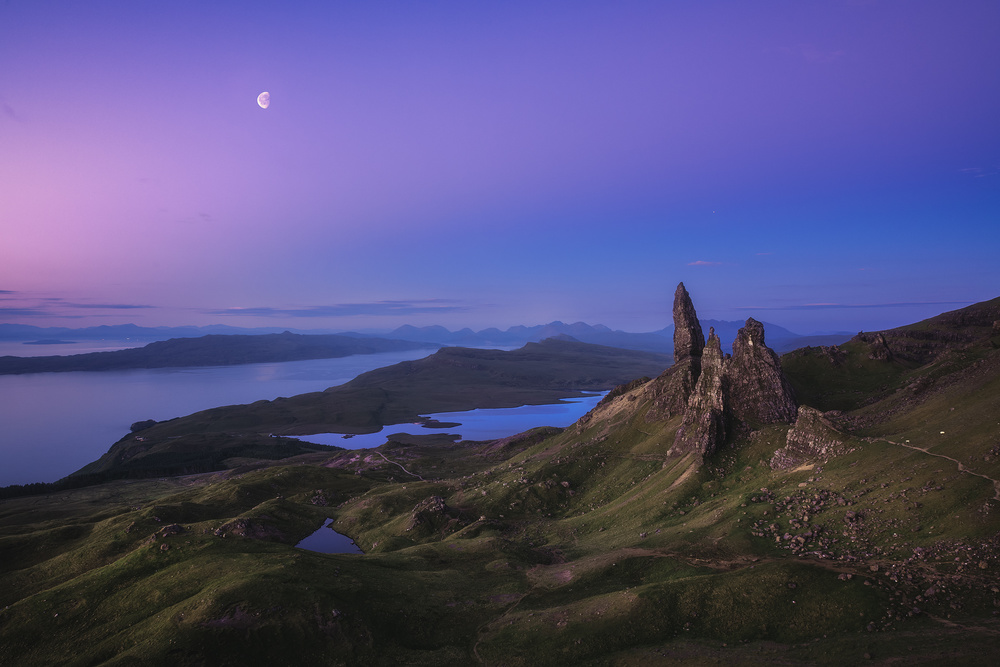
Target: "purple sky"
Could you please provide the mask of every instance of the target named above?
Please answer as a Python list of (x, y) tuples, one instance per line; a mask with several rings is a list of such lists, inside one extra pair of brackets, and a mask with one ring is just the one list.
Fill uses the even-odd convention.
[[(1000, 294), (1000, 2), (899, 0), (674, 2), (324, 2), (320, 3), (91, 1), (82, 3), (10, 0), (0, 5), (0, 320), (45, 326), (225, 324), (345, 329), (441, 324), (453, 329), (584, 320), (634, 332), (667, 326), (674, 285), (683, 279), (702, 318), (765, 320), (802, 332), (890, 328)], [(255, 103), (264, 90), (272, 95), (269, 109)]]

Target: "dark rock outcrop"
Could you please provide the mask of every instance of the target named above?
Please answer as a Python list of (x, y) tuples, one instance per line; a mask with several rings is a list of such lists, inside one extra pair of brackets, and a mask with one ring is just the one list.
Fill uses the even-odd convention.
[(652, 407), (646, 418), (652, 420), (668, 420), (685, 412), (689, 398), (694, 391), (701, 369), (701, 363), (705, 340), (699, 320), (690, 297), (683, 283), (679, 283), (675, 293), (673, 307), (674, 335), (674, 364), (659, 376), (651, 388)]
[(461, 524), (459, 512), (447, 506), (443, 498), (439, 496), (431, 496), (418, 503), (412, 510), (410, 518), (405, 529), (407, 533), (413, 531), (426, 535), (433, 533), (448, 533), (458, 529)]
[(682, 281), (677, 287), (675, 293), (672, 312), (675, 330), (673, 335), (674, 351), (674, 365), (690, 357), (701, 358), (705, 344), (705, 338), (691, 299)]
[(130, 432), (133, 433), (150, 428), (156, 425), (157, 421), (152, 419), (134, 422), (130, 427)]
[(931, 362), (952, 350), (985, 343), (1000, 330), (995, 323), (1000, 321), (1000, 297), (982, 302), (954, 311), (947, 312), (911, 325), (877, 332), (860, 332), (852, 341), (867, 344), (870, 359), (882, 361), (901, 361), (923, 365)]
[(889, 347), (884, 334), (879, 331), (874, 333), (860, 333), (856, 338), (861, 341), (867, 343), (870, 349), (868, 358), (872, 360), (889, 361), (893, 360), (893, 354)]
[(443, 498), (439, 496), (431, 496), (420, 502), (412, 511), (409, 524), (405, 530), (409, 531), (423, 524), (435, 524), (440, 523), (442, 518), (446, 518), (447, 506)]
[(733, 356), (727, 360), (725, 372), (728, 380), (728, 404), (735, 420), (752, 427), (776, 423), (790, 423), (796, 420), (797, 406), (792, 389), (782, 370), (776, 353), (765, 345), (763, 324), (750, 317), (745, 326), (741, 328), (733, 345)]
[(646, 422), (663, 422), (680, 419), (669, 454), (675, 456), (694, 454), (700, 457), (711, 455), (736, 435), (769, 424), (795, 422), (798, 408), (792, 389), (782, 370), (777, 355), (765, 344), (764, 325), (750, 317), (738, 332), (732, 355), (724, 355), (720, 338), (712, 327), (706, 344), (693, 303), (684, 285), (680, 282), (675, 292), (673, 311), (675, 330), (674, 364), (654, 380), (637, 387), (626, 386), (602, 402), (602, 406), (617, 401), (619, 395), (626, 395), (631, 400), (640, 400)]
[(599, 406), (609, 403), (619, 396), (629, 393), (650, 381), (649, 376), (644, 376), (636, 379), (628, 383), (619, 385), (606, 394), (597, 405)]
[(844, 443), (842, 434), (838, 432), (831, 422), (826, 419), (820, 411), (807, 406), (800, 406), (794, 426), (788, 432), (786, 438), (786, 446), (776, 451), (770, 462), (770, 467), (775, 470), (791, 468), (809, 462), (821, 462), (838, 455), (846, 453), (848, 449)]
[(670, 367), (653, 382), (648, 389), (651, 406), (645, 418), (649, 421), (667, 421), (685, 412), (688, 400), (695, 388), (700, 371), (700, 359), (688, 358)]
[(236, 518), (227, 522), (215, 529), (214, 534), (220, 537), (226, 537), (230, 535), (249, 539), (279, 541), (288, 540), (284, 533), (275, 527), (264, 521), (264, 517), (257, 518)]
[[(689, 320), (695, 314), (686, 291), (680, 284), (675, 299), (675, 326), (687, 330), (678, 340), (686, 342), (680, 357), (675, 350), (675, 364), (665, 375), (664, 390), (677, 392), (674, 396), (661, 398), (661, 405), (683, 415), (670, 452), (675, 455), (693, 453), (702, 457), (710, 455), (725, 444), (727, 437), (736, 432), (776, 423), (791, 423), (795, 421), (798, 408), (793, 392), (781, 368), (778, 357), (765, 343), (763, 325), (751, 317), (738, 332), (731, 357), (722, 353), (720, 340), (711, 328), (707, 346), (700, 343), (701, 330), (692, 326)], [(671, 416), (669, 409), (661, 409), (658, 414)], [(679, 411), (675, 406), (678, 402), (684, 406)]]
[(161, 537), (165, 537), (180, 534), (186, 531), (180, 524), (171, 524), (160, 529), (158, 533)]
[(712, 328), (702, 357), (701, 371), (695, 387), (688, 400), (687, 408), (675, 437), (674, 449), (687, 452), (692, 451), (707, 455), (715, 451), (726, 440), (726, 420), (724, 359), (720, 340)]

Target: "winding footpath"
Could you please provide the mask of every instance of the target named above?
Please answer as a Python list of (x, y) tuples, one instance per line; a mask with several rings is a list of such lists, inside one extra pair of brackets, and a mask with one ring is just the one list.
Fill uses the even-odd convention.
[(397, 462), (393, 461), (380, 452), (376, 452), (386, 461), (395, 465), (399, 467), (406, 473), (421, 480), (422, 481), (426, 481), (423, 477), (406, 469), (403, 465)]
[(884, 442), (924, 453), (928, 455), (945, 459), (952, 462), (957, 465), (959, 471), (967, 473), (985, 479), (993, 484), (995, 492), (994, 499), (1000, 502), (1000, 482), (983, 474), (975, 472), (969, 469), (956, 459), (946, 455), (931, 452), (927, 449), (904, 443), (900, 443), (883, 438)]

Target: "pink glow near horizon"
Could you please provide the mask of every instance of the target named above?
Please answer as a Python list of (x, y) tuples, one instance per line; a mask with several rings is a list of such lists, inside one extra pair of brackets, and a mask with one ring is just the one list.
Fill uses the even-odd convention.
[[(148, 325), (209, 324), (345, 329), (433, 323), (458, 328), (582, 320), (638, 332), (668, 325), (672, 286), (684, 279), (705, 318), (742, 319), (748, 314), (800, 331), (873, 329), (898, 325), (996, 295), (1000, 286), (1000, 137), (994, 127), (1000, 112), (1000, 7), (991, 1), (879, 3), (614, 3), (506, 3), (496, 8), (449, 2), (298, 6), (282, 10), (228, 3), (143, 7), (128, 3), (13, 3), (0, 9), (0, 314), (0, 322), (69, 326), (126, 322)], [(273, 96), (267, 110), (255, 104), (262, 89)]]

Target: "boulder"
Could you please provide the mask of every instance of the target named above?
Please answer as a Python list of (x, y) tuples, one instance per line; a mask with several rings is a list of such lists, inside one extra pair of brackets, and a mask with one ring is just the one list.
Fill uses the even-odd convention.
[(771, 469), (787, 469), (809, 462), (817, 463), (847, 452), (848, 449), (844, 443), (842, 434), (826, 419), (820, 411), (808, 406), (801, 406), (798, 410), (798, 414), (795, 424), (787, 433), (785, 447), (776, 451), (770, 462)]

